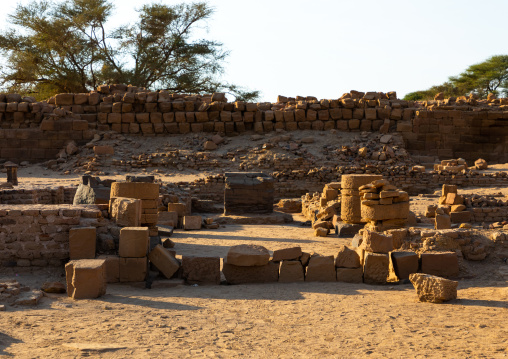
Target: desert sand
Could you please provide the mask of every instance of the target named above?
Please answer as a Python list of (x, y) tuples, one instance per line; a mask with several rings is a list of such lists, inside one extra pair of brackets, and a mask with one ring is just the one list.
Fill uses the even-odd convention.
[[(0, 355), (22, 358), (75, 358), (88, 356), (102, 358), (231, 358), (235, 357), (256, 358), (276, 357), (281, 358), (319, 357), (328, 358), (503, 358), (508, 356), (508, 266), (488, 259), (480, 263), (467, 262), (469, 277), (459, 279), (458, 299), (444, 304), (419, 303), (411, 284), (392, 284), (377, 286), (362, 284), (330, 283), (312, 283), (190, 286), (180, 284), (172, 287), (145, 289), (142, 285), (110, 284), (106, 295), (96, 300), (74, 301), (64, 295), (51, 295), (44, 297), (37, 307), (7, 307), (7, 312), (0, 312)], [(331, 237), (314, 237), (311, 229), (296, 223), (282, 226), (228, 225), (217, 230), (176, 231), (173, 237), (177, 254), (211, 255), (224, 256), (229, 246), (244, 243), (261, 244), (271, 250), (298, 245), (304, 250), (336, 255), (337, 246), (348, 240)], [(47, 280), (64, 280), (63, 271), (46, 269), (16, 273), (3, 269), (0, 279), (15, 279), (33, 289)]]

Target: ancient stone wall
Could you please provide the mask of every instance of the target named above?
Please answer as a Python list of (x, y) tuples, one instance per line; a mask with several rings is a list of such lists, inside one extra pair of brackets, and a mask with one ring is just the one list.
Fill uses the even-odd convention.
[(61, 266), (69, 257), (69, 232), (70, 228), (82, 226), (92, 226), (97, 228), (97, 233), (108, 233), (108, 226), (110, 222), (102, 217), (102, 213), (96, 206), (48, 205), (26, 205), (12, 206), (0, 205), (0, 266), (17, 266), (21, 267), (34, 266), (40, 267), (45, 266)]
[(0, 204), (8, 205), (31, 204), (72, 204), (75, 192), (76, 192), (76, 187), (59, 187), (55, 188), (41, 188), (19, 189), (8, 189), (0, 190)]
[(397, 130), (401, 132), (404, 138), (407, 149), (411, 154), (433, 156), (443, 159), (460, 157), (472, 162), (479, 158), (498, 163), (504, 163), (508, 161), (508, 111), (502, 106), (491, 108), (471, 108), (460, 109), (450, 106), (441, 106), (434, 110), (417, 110), (414, 118), (408, 123), (399, 123)]
[(46, 101), (38, 102), (32, 97), (22, 97), (16, 94), (0, 95), (0, 158), (19, 161), (23, 160), (40, 161), (51, 158), (70, 141), (83, 142), (90, 140), (96, 131), (113, 131), (144, 136), (198, 132), (223, 133), (227, 135), (249, 131), (261, 133), (281, 129), (289, 131), (302, 130), (378, 131), (382, 132), (397, 131), (403, 134), (407, 149), (417, 155), (438, 156), (442, 159), (462, 157), (472, 161), (483, 156), (487, 161), (508, 162), (507, 144), (508, 140), (508, 99), (494, 99), (478, 101), (472, 98), (450, 99), (425, 102), (402, 101), (396, 98), (396, 93), (364, 92), (352, 91), (336, 99), (318, 99), (312, 96), (278, 97), (277, 102), (250, 103), (239, 101), (228, 103), (224, 94), (200, 95), (171, 94), (166, 91), (151, 92), (137, 87), (122, 85), (105, 85), (90, 93), (78, 94), (59, 94)]

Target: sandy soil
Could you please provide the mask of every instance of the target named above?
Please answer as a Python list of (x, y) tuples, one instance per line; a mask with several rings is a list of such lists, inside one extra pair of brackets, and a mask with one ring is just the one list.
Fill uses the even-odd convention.
[[(107, 294), (97, 300), (74, 301), (64, 296), (45, 297), (35, 308), (7, 307), (7, 312), (0, 312), (0, 354), (22, 358), (72, 358), (88, 356), (106, 358), (138, 357), (143, 358), (181, 357), (188, 358), (230, 358), (234, 357), (257, 358), (273, 357), (288, 358), (302, 357), (345, 358), (395, 358), (404, 357), (427, 358), (503, 358), (508, 356), (508, 294), (506, 277), (494, 276), (493, 271), (508, 269), (508, 265), (497, 263), (475, 263), (477, 273), (487, 271), (486, 275), (460, 281), (457, 300), (444, 304), (419, 303), (411, 285), (374, 286), (363, 284), (321, 283), (197, 286), (180, 285), (170, 288), (145, 289), (125, 284), (109, 285)], [(175, 249), (179, 255), (205, 255), (224, 256), (229, 246), (242, 243), (260, 244), (272, 250), (298, 244), (305, 250), (325, 254), (336, 254), (337, 247), (348, 240), (330, 237), (314, 238), (310, 228), (293, 224), (283, 226), (229, 225), (214, 231), (174, 232)], [(46, 269), (24, 273), (0, 272), (0, 279), (14, 278), (33, 289), (49, 279), (63, 281), (63, 272)]]

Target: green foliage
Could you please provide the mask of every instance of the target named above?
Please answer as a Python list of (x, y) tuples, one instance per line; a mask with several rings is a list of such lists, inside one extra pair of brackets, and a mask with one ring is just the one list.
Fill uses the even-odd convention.
[(0, 50), (7, 59), (7, 65), (1, 69), (1, 83), (9, 91), (35, 93), (39, 98), (61, 92), (86, 92), (102, 84), (124, 83), (156, 90), (161, 89), (183, 93), (206, 93), (222, 91), (229, 92), (239, 99), (253, 100), (259, 95), (258, 91), (247, 91), (237, 86), (219, 81), (223, 71), (223, 63), (228, 54), (220, 42), (193, 38), (193, 30), (212, 15), (213, 11), (205, 2), (170, 6), (159, 4), (144, 5), (139, 11), (139, 17), (135, 23), (110, 30), (106, 26), (113, 9), (112, 0), (71, 0), (56, 4), (43, 0), (34, 0), (27, 5), (18, 5), (14, 13), (9, 16), (10, 23), (15, 27), (0, 34)]
[(455, 77), (450, 77), (450, 81), (457, 90), (458, 88), (458, 92), (463, 94), (472, 92), (476, 94), (481, 98), (486, 98), (489, 93), (492, 93), (506, 96), (508, 93), (508, 55), (498, 55), (492, 57), (481, 63), (471, 65), (466, 71)]
[(508, 55), (495, 55), (483, 62), (469, 66), (464, 72), (457, 76), (450, 77), (448, 81), (440, 85), (434, 86), (426, 90), (408, 93), (404, 98), (406, 100), (432, 100), (436, 94), (443, 92), (445, 97), (458, 96), (468, 96), (471, 92), (477, 95), (481, 98), (486, 98), (490, 92), (497, 95), (508, 96)]

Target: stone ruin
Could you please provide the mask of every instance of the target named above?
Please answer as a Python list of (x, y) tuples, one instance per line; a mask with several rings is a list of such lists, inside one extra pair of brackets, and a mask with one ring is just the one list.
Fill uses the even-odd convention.
[[(431, 276), (454, 278), (459, 275), (459, 258), (474, 261), (486, 259), (493, 242), (504, 244), (507, 238), (502, 232), (486, 239), (467, 223), (494, 222), (486, 227), (506, 230), (507, 202), (491, 196), (458, 195), (457, 185), (506, 185), (507, 174), (479, 173), (489, 167), (484, 159), (477, 160), (473, 169), (466, 164), (479, 156), (505, 161), (506, 138), (502, 135), (508, 103), (505, 98), (480, 101), (473, 99), (440, 99), (423, 103), (398, 100), (395, 93), (363, 93), (352, 91), (338, 99), (318, 100), (313, 97), (278, 98), (277, 103), (228, 103), (223, 95), (197, 96), (152, 92), (124, 85), (110, 85), (88, 94), (60, 94), (45, 102), (14, 96), (0, 96), (0, 158), (19, 162), (49, 160), (48, 166), (64, 170), (64, 158), (71, 156), (84, 144), (93, 154), (93, 162), (83, 157), (75, 162), (81, 167), (76, 173), (87, 173), (78, 188), (0, 190), (1, 258), (2, 266), (60, 266), (65, 262), (68, 295), (76, 299), (97, 297), (105, 293), (107, 283), (145, 281), (150, 286), (149, 269), (151, 264), (167, 279), (182, 278), (189, 284), (221, 284), (221, 258), (191, 257), (176, 258), (170, 237), (174, 230), (218, 229), (218, 224), (194, 211), (200, 205), (205, 208), (205, 201), (218, 202), (223, 199), (224, 216), (273, 213), (275, 200), (318, 188), (321, 193), (304, 195), (300, 204), (302, 213), (311, 223), (316, 235), (329, 237), (332, 229), (341, 238), (352, 238), (348, 246), (340, 246), (335, 257), (302, 252), (300, 247), (270, 250), (257, 246), (234, 246), (222, 260), (222, 273), (228, 283), (331, 281), (379, 284), (412, 279), (424, 300), (439, 301), (452, 299), (454, 284)], [(92, 174), (116, 152), (113, 146), (95, 143), (102, 138), (131, 134), (140, 136), (215, 133), (204, 145), (205, 151), (214, 151), (224, 140), (223, 136), (241, 134), (251, 130), (258, 134), (283, 133), (262, 146), (255, 155), (280, 143), (301, 157), (289, 160), (257, 160), (256, 166), (277, 170), (271, 173), (254, 172), (250, 163), (240, 162), (239, 169), (253, 172), (231, 172), (169, 187), (157, 182), (154, 177), (128, 178), (121, 182), (101, 181)], [(301, 147), (312, 139), (290, 144), (289, 132), (298, 130), (362, 132), (360, 136), (379, 131), (378, 143), (367, 142), (338, 150), (327, 148), (322, 152), (331, 159), (318, 167)], [(127, 162), (115, 158), (110, 164), (128, 169), (161, 164), (178, 168), (191, 158), (196, 169), (211, 163), (209, 153), (184, 158), (176, 151), (168, 156), (141, 157)], [(433, 222), (433, 228), (418, 228), (410, 207), (409, 196), (443, 184), (442, 197), (426, 213)], [(18, 185), (17, 164), (2, 162), (11, 188)], [(16, 293), (16, 284), (0, 284), (1, 292)], [(299, 206), (282, 205), (291, 212)], [(436, 162), (436, 158), (458, 158)], [(227, 160), (239, 155), (227, 153)]]
[(257, 214), (265, 214), (273, 212), (274, 194), (274, 182), (272, 178), (262, 173), (232, 173), (225, 173), (224, 206), (224, 211), (225, 215), (244, 214), (248, 213)]

